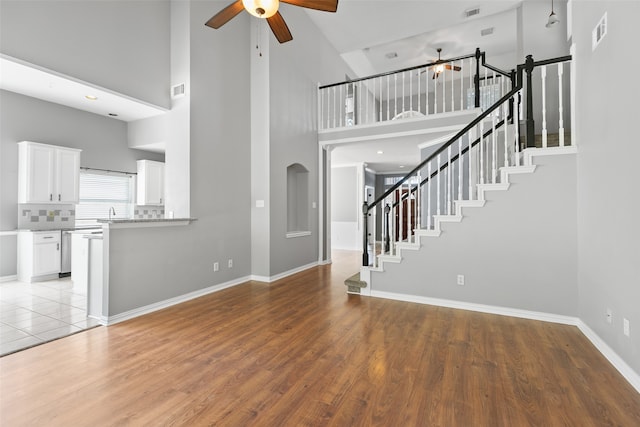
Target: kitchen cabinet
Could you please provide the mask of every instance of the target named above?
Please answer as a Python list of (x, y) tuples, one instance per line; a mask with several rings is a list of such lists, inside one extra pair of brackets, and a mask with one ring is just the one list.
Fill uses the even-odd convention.
[(78, 203), (79, 193), (80, 157), (81, 150), (26, 141), (21, 141), (19, 145), (18, 187), (18, 203), (41, 203), (74, 204)]
[(164, 183), (165, 165), (161, 162), (146, 160), (137, 160), (137, 205), (164, 205)]
[(31, 282), (57, 278), (60, 271), (61, 249), (61, 232), (58, 230), (54, 231), (42, 231), (38, 232), (22, 231), (18, 232), (18, 266), (17, 271), (18, 281)]

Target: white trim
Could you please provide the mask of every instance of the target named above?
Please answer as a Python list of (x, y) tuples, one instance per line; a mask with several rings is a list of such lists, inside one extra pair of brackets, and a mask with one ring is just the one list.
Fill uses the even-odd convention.
[(0, 231), (0, 237), (9, 236), (13, 236), (13, 235), (17, 236), (18, 234), (18, 230), (13, 230), (15, 231)]
[(249, 277), (244, 277), (202, 289), (178, 296), (127, 311), (116, 315), (105, 317), (106, 316), (94, 317), (102, 324), (107, 326), (137, 317), (179, 304), (196, 298), (238, 285), (250, 281)]
[(15, 281), (17, 281), (17, 275), (10, 275), (6, 276), (0, 276), (0, 283)]
[(294, 232), (287, 232), (285, 237), (288, 239), (291, 238), (295, 238), (299, 237), (310, 236), (311, 235), (311, 231), (298, 231)]
[(326, 146), (342, 144), (354, 142), (371, 141), (392, 138), (399, 138), (407, 136), (413, 136), (426, 135), (439, 132), (453, 132), (458, 131), (464, 127), (463, 125), (453, 125), (441, 127), (405, 131), (375, 134), (373, 135), (366, 135), (334, 139), (329, 139), (320, 141), (321, 146)]
[(600, 352), (636, 390), (640, 393), (640, 376), (612, 349), (591, 329), (581, 320), (579, 318), (577, 326), (580, 330)]
[(317, 261), (283, 272), (270, 277), (264, 276), (253, 275), (249, 276), (248, 280), (257, 281), (268, 283), (271, 283), (284, 278), (320, 265)]
[(332, 262), (331, 258), (327, 258), (329, 259), (319, 261), (318, 264), (319, 266), (324, 265), (328, 265), (332, 264)]
[(442, 299), (395, 293), (371, 290), (371, 296), (381, 298), (445, 307), (479, 312), (542, 321), (577, 326), (580, 320), (576, 317), (567, 316), (550, 313), (539, 312), (505, 307), (471, 303), (460, 301)]

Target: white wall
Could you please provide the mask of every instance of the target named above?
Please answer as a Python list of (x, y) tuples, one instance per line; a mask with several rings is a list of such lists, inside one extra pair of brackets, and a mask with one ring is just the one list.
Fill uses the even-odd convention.
[(362, 237), (361, 232), (358, 226), (358, 215), (361, 215), (361, 209), (358, 204), (358, 196), (359, 190), (358, 183), (358, 167), (354, 166), (347, 166), (343, 167), (335, 167), (331, 169), (331, 238), (332, 248), (338, 249), (357, 250), (362, 250)]
[[(637, 218), (640, 207), (637, 190), (640, 174), (637, 164), (640, 154), (637, 125), (638, 99), (640, 88), (637, 72), (640, 67), (640, 58), (636, 53), (640, 30), (636, 20), (640, 13), (640, 3), (635, 1), (573, 1), (573, 40), (576, 46), (575, 63), (577, 73), (576, 114), (579, 152), (578, 161), (578, 248), (579, 308), (580, 318), (640, 375), (640, 368), (640, 265), (640, 223)], [(608, 33), (594, 52), (591, 47), (591, 32), (606, 11), (608, 15)], [(630, 319), (630, 338), (623, 335), (622, 318)], [(606, 323), (606, 308), (613, 310), (613, 324)]]

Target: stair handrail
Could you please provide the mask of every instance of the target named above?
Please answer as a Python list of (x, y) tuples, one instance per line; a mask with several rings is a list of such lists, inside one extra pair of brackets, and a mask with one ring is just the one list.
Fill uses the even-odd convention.
[[(509, 74), (512, 82), (512, 89), (484, 111), (458, 132), (427, 158), (409, 172), (369, 205), (365, 200), (362, 207), (363, 220), (363, 266), (368, 266), (368, 240), (367, 217), (370, 211), (377, 206), (430, 162), (435, 159), (452, 145), (460, 138), (480, 123), (506, 102), (516, 95), (524, 86), (524, 72), (526, 72), (527, 88), (532, 88), (531, 77), (534, 67), (567, 61), (572, 59), (571, 55), (563, 56), (540, 61), (533, 61), (532, 55), (527, 55), (525, 63), (516, 65), (516, 69)], [(527, 131), (527, 147), (531, 146), (529, 141), (533, 139), (532, 90), (527, 90), (527, 117), (526, 121)], [(484, 57), (478, 48), (475, 53), (477, 60)], [(476, 89), (476, 105), (479, 105), (479, 91)], [(479, 80), (479, 72), (476, 72), (476, 88)], [(419, 188), (422, 183), (418, 183), (415, 188)], [(478, 68), (481, 61), (476, 61)], [(514, 115), (510, 114), (510, 118), (512, 121)], [(507, 73), (496, 71), (503, 75)], [(433, 175), (437, 175), (438, 169)], [(488, 65), (484, 62), (483, 67)]]

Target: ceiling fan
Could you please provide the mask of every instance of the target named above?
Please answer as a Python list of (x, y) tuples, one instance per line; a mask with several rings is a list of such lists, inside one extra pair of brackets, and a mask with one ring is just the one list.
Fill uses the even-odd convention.
[(338, 0), (237, 0), (219, 12), (204, 24), (216, 30), (229, 21), (244, 9), (252, 15), (261, 18), (266, 19), (277, 40), (281, 43), (290, 42), (293, 38), (288, 27), (278, 9), (280, 1), (293, 5), (323, 11), (332, 12), (336, 12), (338, 4)]
[(441, 54), (442, 48), (437, 48), (438, 55), (438, 59), (431, 68), (434, 73), (432, 79), (438, 78), (445, 70), (460, 71), (461, 67), (453, 65), (446, 63), (440, 63), (442, 62), (441, 58)]

